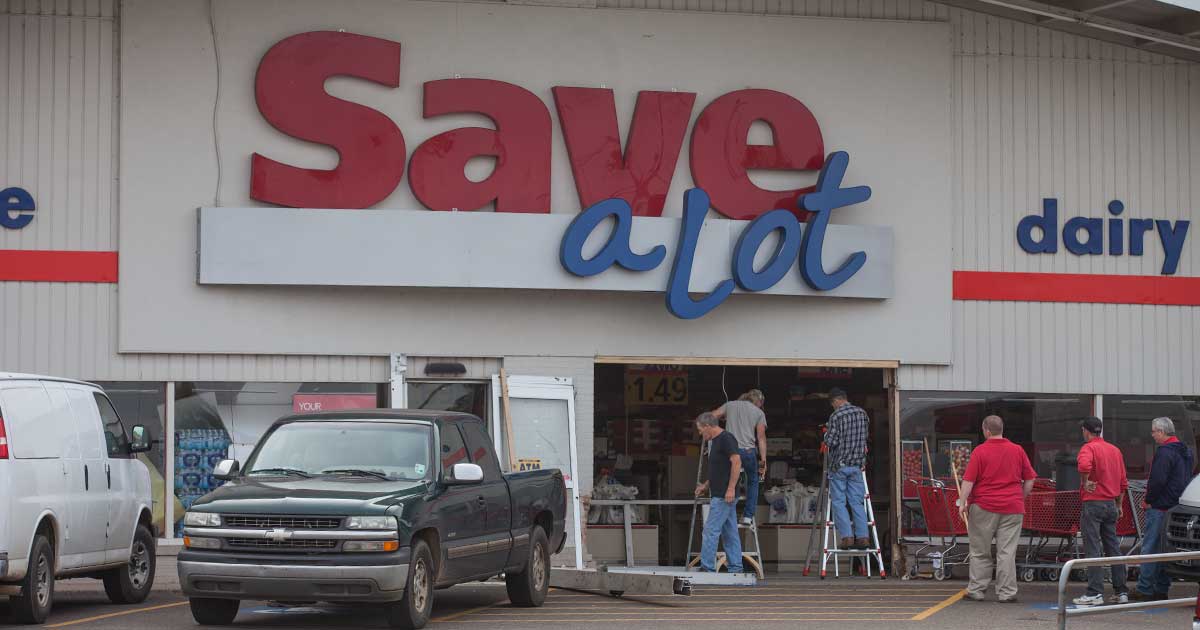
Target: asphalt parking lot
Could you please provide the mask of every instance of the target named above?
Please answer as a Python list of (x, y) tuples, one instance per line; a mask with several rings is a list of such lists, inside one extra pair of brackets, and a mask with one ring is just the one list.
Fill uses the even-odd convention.
[[(707, 627), (735, 627), (747, 624), (771, 630), (797, 628), (911, 628), (955, 630), (977, 628), (1054, 629), (1054, 584), (1021, 584), (1020, 604), (978, 603), (961, 600), (963, 582), (908, 581), (849, 578), (823, 580), (771, 576), (757, 587), (698, 587), (691, 597), (671, 596), (613, 598), (606, 595), (554, 589), (543, 608), (525, 609), (510, 606), (501, 583), (464, 585), (438, 592), (431, 628), (476, 630), (482, 627), (591, 629), (616, 623), (625, 628), (677, 627), (698, 624)], [(138, 606), (115, 606), (108, 603), (98, 581), (68, 581), (59, 588), (57, 606), (46, 628), (73, 628), (171, 630), (196, 628), (185, 600), (178, 592), (170, 560), (162, 559), (163, 575), (150, 599)], [(358, 629), (386, 627), (382, 617), (369, 607), (312, 606), (287, 609), (262, 602), (245, 602), (236, 621), (237, 627), (273, 629), (300, 628)], [(1072, 621), (1072, 628), (1191, 628), (1192, 612), (1189, 608), (1163, 611), (1122, 613)], [(1171, 595), (1181, 597), (1196, 594), (1196, 586), (1178, 584)], [(0, 603), (0, 625), (11, 623), (6, 603)]]

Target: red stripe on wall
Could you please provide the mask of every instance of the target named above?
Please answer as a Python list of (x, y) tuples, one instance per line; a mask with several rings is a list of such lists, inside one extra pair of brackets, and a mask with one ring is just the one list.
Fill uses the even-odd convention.
[(118, 253), (114, 251), (64, 251), (42, 250), (0, 250), (0, 281), (111, 283), (118, 282)]
[(998, 272), (954, 271), (953, 276), (953, 296), (955, 300), (1053, 302), (1200, 306), (1200, 277), (1106, 275)]

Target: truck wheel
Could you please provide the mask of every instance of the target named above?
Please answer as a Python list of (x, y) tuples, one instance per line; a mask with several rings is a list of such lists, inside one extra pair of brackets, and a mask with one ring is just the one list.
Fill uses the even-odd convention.
[(155, 542), (152, 534), (145, 526), (139, 525), (135, 532), (129, 563), (122, 567), (105, 573), (103, 577), (105, 591), (112, 604), (131, 604), (143, 602), (149, 594), (154, 581), (156, 565)]
[(550, 558), (548, 546), (548, 538), (544, 530), (539, 526), (534, 526), (530, 540), (530, 555), (523, 571), (519, 573), (508, 573), (505, 578), (508, 596), (512, 604), (521, 607), (541, 607), (545, 601), (549, 589), (550, 573)]
[(387, 605), (386, 616), (390, 627), (411, 630), (422, 628), (428, 623), (431, 615), (435, 581), (434, 566), (431, 553), (425, 540), (418, 540), (413, 543), (408, 576), (403, 597), (400, 601)]
[(189, 598), (189, 606), (194, 620), (201, 625), (215, 625), (222, 626), (232, 624), (238, 613), (241, 601), (237, 600), (206, 598)]
[(22, 595), (11, 597), (10, 602), (14, 619), (21, 624), (41, 624), (45, 622), (52, 607), (55, 579), (53, 549), (45, 536), (39, 533), (34, 539), (31, 549), (28, 569), (25, 577), (20, 584)]

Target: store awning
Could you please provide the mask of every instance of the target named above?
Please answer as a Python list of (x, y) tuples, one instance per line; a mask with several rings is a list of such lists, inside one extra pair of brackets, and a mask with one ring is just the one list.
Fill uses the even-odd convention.
[(1200, 0), (1190, 0), (934, 0), (944, 4), (1000, 16), (1032, 24), (1191, 61), (1200, 62)]

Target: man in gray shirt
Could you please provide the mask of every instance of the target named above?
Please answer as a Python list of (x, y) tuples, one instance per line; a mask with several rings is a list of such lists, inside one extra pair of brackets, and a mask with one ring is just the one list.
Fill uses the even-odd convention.
[(738, 400), (729, 402), (712, 412), (715, 416), (726, 420), (726, 430), (730, 432), (737, 441), (743, 469), (747, 476), (746, 503), (741, 523), (745, 525), (753, 524), (758, 498), (760, 480), (766, 469), (766, 419), (762, 410), (765, 400), (761, 391), (753, 388), (741, 396)]

